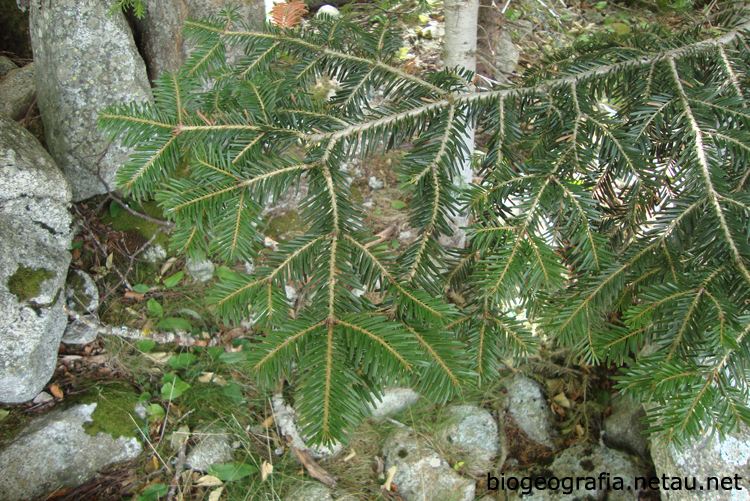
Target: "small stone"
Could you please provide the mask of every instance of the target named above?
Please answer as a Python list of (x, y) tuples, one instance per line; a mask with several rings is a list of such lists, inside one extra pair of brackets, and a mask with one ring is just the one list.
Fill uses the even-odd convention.
[(192, 449), (189, 453), (186, 459), (186, 463), (194, 470), (203, 471), (207, 471), (212, 465), (230, 462), (232, 461), (234, 453), (229, 440), (229, 436), (224, 429), (209, 427), (195, 434), (202, 438)]
[(420, 399), (420, 394), (409, 388), (402, 387), (388, 388), (384, 391), (380, 401), (374, 399), (376, 405), (367, 404), (370, 408), (373, 419), (383, 419), (387, 417), (393, 416), (407, 409), (415, 404)]
[(612, 414), (604, 420), (604, 442), (609, 447), (627, 451), (646, 459), (648, 452), (648, 439), (645, 432), (649, 427), (643, 423), (646, 413), (642, 406), (634, 403), (621, 395), (616, 395), (612, 400)]
[(154, 263), (162, 261), (167, 258), (167, 253), (165, 249), (159, 244), (155, 244), (148, 248), (143, 254), (144, 259), (150, 263)]
[(98, 289), (94, 281), (88, 274), (81, 270), (75, 269), (68, 273), (66, 284), (66, 295), (68, 308), (82, 314), (91, 313), (97, 309), (99, 304), (99, 296)]
[(316, 18), (320, 18), (323, 16), (327, 16), (332, 18), (336, 18), (340, 17), (340, 11), (335, 7), (331, 5), (322, 5), (318, 10), (315, 16)]
[(297, 299), (298, 297), (298, 293), (294, 287), (287, 285), (284, 286), (285, 290), (285, 294), (287, 298), (289, 301), (293, 301)]
[(213, 278), (215, 267), (211, 261), (204, 259), (196, 260), (188, 258), (186, 262), (186, 268), (188, 272), (194, 280), (203, 283), (207, 282)]
[(374, 190), (382, 189), (384, 186), (384, 182), (379, 180), (374, 176), (371, 176), (368, 181), (368, 185)]
[(450, 412), (460, 419), (458, 423), (449, 429), (448, 436), (453, 443), (479, 461), (488, 462), (498, 453), (498, 426), (491, 414), (486, 410), (473, 405), (461, 405), (450, 408)]
[(410, 231), (404, 231), (404, 232), (399, 233), (398, 240), (403, 241), (408, 241), (412, 239), (414, 234)]
[(51, 395), (46, 392), (40, 392), (32, 401), (33, 404), (41, 404), (49, 402), (55, 399)]
[(97, 314), (83, 316), (83, 319), (87, 320), (87, 322), (82, 322), (78, 320), (75, 320), (68, 325), (61, 340), (61, 342), (65, 344), (84, 345), (92, 342), (98, 337), (98, 332), (89, 324), (100, 324)]
[(146, 420), (148, 416), (146, 403), (142, 402), (138, 402), (135, 407), (134, 410), (136, 414), (141, 420), (146, 421)]
[(370, 209), (374, 206), (374, 202), (370, 200), (362, 203), (362, 207), (366, 209)]
[(4, 77), (0, 81), (0, 111), (5, 113), (15, 120), (22, 119), (28, 113), (36, 98), (36, 86), (34, 70), (34, 64), (32, 63), (21, 68), (12, 70)]
[[(90, 426), (96, 426), (95, 411), (101, 403), (82, 404), (63, 409), (58, 409), (34, 418), (22, 432), (0, 450), (0, 469), (4, 483), (1, 496), (4, 501), (17, 501), (29, 499), (49, 499), (52, 492), (65, 487), (73, 489), (93, 478), (97, 472), (114, 463), (131, 460), (139, 456), (143, 447), (137, 438), (122, 436), (114, 437), (108, 432), (101, 430), (90, 435), (87, 431), (94, 431)], [(115, 419), (125, 419), (128, 411), (124, 409)]]
[(551, 419), (551, 411), (541, 390), (535, 382), (525, 377), (517, 377), (507, 384), (509, 394), (509, 411), (519, 428), (533, 441), (550, 449), (554, 449), (553, 438), (554, 430)]
[(295, 492), (284, 499), (287, 501), (332, 501), (331, 492), (329, 488), (318, 483), (309, 483), (300, 488)]
[(443, 460), (435, 450), (431, 449), (426, 440), (406, 429), (399, 429), (387, 438), (383, 446), (383, 452), (386, 471), (396, 465), (396, 472), (392, 483), (398, 486), (398, 495), (406, 501), (439, 500), (470, 501), (475, 500), (476, 485), (474, 481), (461, 476)]

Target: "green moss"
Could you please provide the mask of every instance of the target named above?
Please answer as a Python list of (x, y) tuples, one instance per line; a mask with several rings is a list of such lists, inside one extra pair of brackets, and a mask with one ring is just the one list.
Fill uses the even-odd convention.
[(79, 402), (83, 404), (98, 403), (92, 417), (93, 422), (84, 425), (85, 432), (94, 437), (100, 432), (110, 434), (113, 438), (124, 437), (132, 437), (141, 438), (136, 429), (144, 424), (133, 410), (138, 402), (138, 396), (131, 386), (125, 382), (117, 381), (98, 386), (86, 392)]
[(362, 193), (357, 185), (353, 184), (350, 187), (351, 196), (351, 200), (357, 205), (361, 205), (363, 200)]
[(18, 407), (8, 407), (9, 415), (0, 422), (0, 445), (9, 442), (15, 438), (19, 433), (23, 431), (32, 418), (31, 415), (22, 413)]
[(268, 228), (265, 234), (275, 240), (277, 240), (290, 231), (304, 231), (303, 221), (296, 211), (290, 211), (283, 215), (271, 217), (266, 223)]
[(44, 269), (37, 269), (27, 268), (23, 265), (19, 265), (18, 269), (13, 275), (8, 278), (8, 290), (15, 295), (20, 303), (40, 295), (41, 291), (40, 286), (43, 281), (54, 278), (57, 275), (52, 271)]
[[(118, 212), (114, 218), (111, 215), (108, 207), (101, 217), (101, 221), (105, 224), (110, 225), (114, 230), (128, 232), (126, 231), (137, 230), (147, 241), (162, 226), (134, 215), (123, 209)], [(138, 212), (142, 212), (155, 219), (164, 220), (164, 215), (162, 210), (155, 201), (150, 201), (139, 205), (132, 202), (129, 205)], [(164, 232), (160, 232), (155, 239), (153, 244), (161, 244), (166, 250), (168, 247), (168, 237)]]

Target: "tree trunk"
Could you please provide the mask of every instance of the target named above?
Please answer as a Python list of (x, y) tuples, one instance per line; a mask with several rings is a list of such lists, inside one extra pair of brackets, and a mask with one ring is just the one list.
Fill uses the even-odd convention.
[[(459, 66), (476, 72), (477, 23), (479, 0), (445, 0), (444, 4), (445, 16), (445, 51), (444, 60), (447, 68), (451, 68)], [(468, 225), (468, 213), (463, 211), (454, 215), (455, 228), (453, 236), (442, 235), (439, 242), (444, 246), (464, 247), (466, 239), (465, 231), (460, 228)], [(473, 176), (470, 156), (465, 158), (460, 170), (460, 175), (453, 181), (458, 189), (472, 182)], [(464, 138), (465, 144), (470, 155), (474, 150), (474, 128), (467, 128)]]

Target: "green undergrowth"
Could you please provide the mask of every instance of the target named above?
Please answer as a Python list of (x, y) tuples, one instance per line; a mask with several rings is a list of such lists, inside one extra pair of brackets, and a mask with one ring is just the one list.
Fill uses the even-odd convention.
[[(242, 358), (241, 353), (253, 349), (253, 339), (248, 336), (228, 341), (225, 346), (188, 348), (171, 345), (158, 346), (143, 340), (137, 343), (120, 340), (109, 340), (107, 349), (118, 361), (119, 365), (130, 369), (132, 378), (142, 390), (141, 399), (150, 408), (150, 440), (162, 461), (171, 463), (179, 453), (171, 443), (174, 431), (186, 425), (192, 435), (187, 445), (191, 447), (198, 443), (201, 429), (223, 427), (236, 447), (233, 462), (237, 466), (255, 471), (242, 478), (224, 482), (221, 500), (242, 501), (249, 499), (282, 500), (308, 482), (313, 482), (293, 452), (279, 436), (270, 402), (272, 394), (259, 390), (234, 362)], [(508, 370), (505, 378), (492, 385), (470, 391), (445, 405), (436, 405), (423, 398), (414, 406), (388, 420), (368, 420), (357, 428), (345, 450), (333, 459), (318, 461), (321, 467), (339, 479), (335, 492), (336, 498), (354, 501), (393, 500), (379, 488), (383, 482), (375, 470), (376, 458), (383, 458), (383, 446), (389, 436), (403, 426), (408, 426), (422, 439), (425, 446), (436, 451), (458, 472), (471, 479), (502, 465), (482, 463), (450, 441), (448, 430), (458, 420), (449, 410), (452, 406), (471, 403), (488, 410), (495, 418), (502, 417), (507, 395), (502, 382), (515, 375), (514, 371)], [(175, 398), (165, 397), (165, 381), (178, 381), (185, 385)], [(186, 500), (203, 499), (218, 487), (211, 487), (203, 491), (193, 489), (183, 493)], [(260, 472), (264, 464), (273, 465), (273, 471), (264, 482)], [(479, 491), (477, 500), (491, 500), (490, 494)], [(163, 476), (156, 480), (167, 486), (171, 478)], [(163, 362), (154, 362), (151, 356)]]
[[(116, 201), (112, 201), (101, 214), (101, 222), (110, 226), (114, 230), (126, 232), (134, 230), (139, 232), (146, 241), (152, 237), (157, 230), (164, 227), (156, 223), (152, 222), (130, 213), (126, 210), (116, 207), (120, 204)], [(138, 203), (132, 200), (125, 200), (129, 207), (136, 211), (147, 215), (155, 219), (164, 220), (164, 215), (162, 210), (158, 205), (156, 201), (150, 201), (142, 203)], [(169, 236), (164, 232), (160, 232), (154, 239), (153, 244), (159, 244), (163, 246), (165, 250), (168, 248)], [(114, 208), (111, 205), (116, 204)]]

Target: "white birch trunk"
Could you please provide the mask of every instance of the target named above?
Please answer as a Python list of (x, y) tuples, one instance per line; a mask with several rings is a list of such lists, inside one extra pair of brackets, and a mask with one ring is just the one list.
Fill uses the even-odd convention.
[[(459, 66), (476, 72), (477, 29), (479, 0), (445, 0), (444, 4), (445, 18), (445, 50), (444, 59), (447, 69)], [(441, 236), (440, 241), (443, 246), (465, 247), (466, 238), (465, 231), (459, 228), (468, 225), (468, 212), (461, 212), (454, 215), (454, 221), (456, 225), (453, 236)], [(459, 188), (472, 182), (473, 176), (471, 165), (471, 158), (466, 158), (460, 169), (460, 174), (454, 181), (455, 185)], [(474, 148), (474, 128), (467, 128), (464, 141), (468, 151), (473, 154)]]

